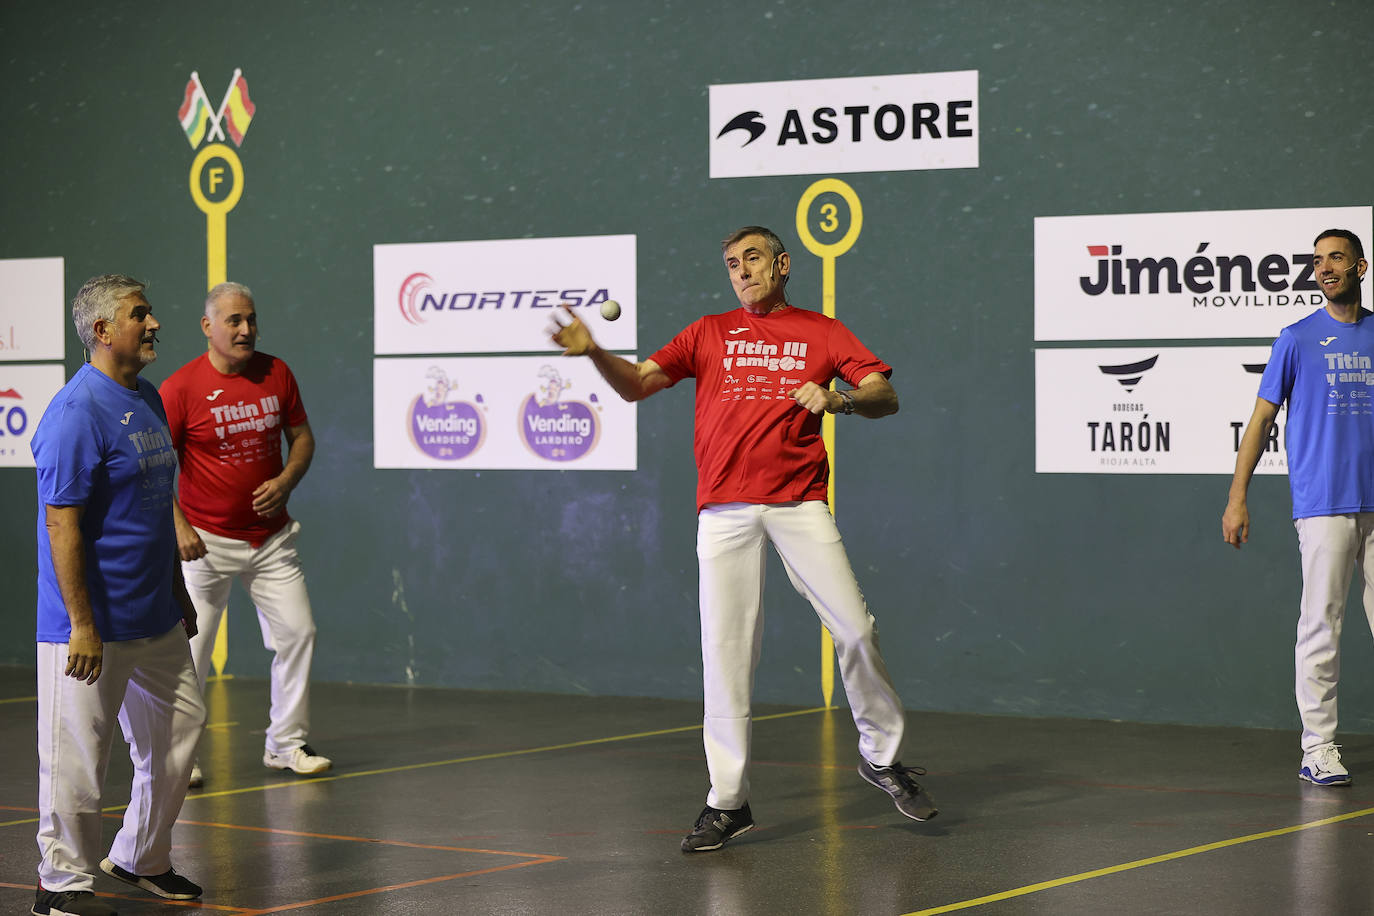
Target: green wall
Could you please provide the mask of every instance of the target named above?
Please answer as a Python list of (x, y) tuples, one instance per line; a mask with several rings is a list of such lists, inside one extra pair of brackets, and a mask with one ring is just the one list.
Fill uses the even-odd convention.
[[(793, 299), (819, 307), (821, 264), (795, 241), (794, 206), (814, 177), (707, 179), (707, 88), (710, 84), (973, 69), (979, 71), (980, 168), (844, 175), (864, 203), (863, 235), (837, 265), (838, 313), (893, 366), (902, 412), (879, 422), (840, 418), (838, 518), (902, 697), (917, 709), (1296, 727), (1290, 677), (1299, 580), (1286, 479), (1255, 480), (1252, 542), (1238, 554), (1219, 540), (1227, 477), (1034, 474), (1033, 218), (1042, 215), (1365, 205), (1374, 138), (1366, 101), (1374, 70), (1374, 8), (1365, 2), (878, 2), (433, 2), (196, 4), (9, 0), (0, 7), (0, 170), (5, 178), (0, 257), (64, 256), (67, 300), (87, 276), (119, 270), (144, 278), (164, 330), (155, 382), (204, 348), (197, 322), (205, 285), (205, 221), (187, 193), (192, 152), (174, 117), (190, 70), (199, 71), (215, 104), (235, 66), (244, 69), (258, 111), (241, 149), (247, 191), (228, 219), (228, 274), (256, 290), (265, 350), (286, 358), (298, 375), (319, 446), (315, 465), (293, 498), (319, 630), (316, 679), (669, 697), (699, 696), (690, 391), (673, 389), (639, 406), (639, 472), (374, 471), (371, 454), (373, 243), (634, 233), (638, 239), (640, 353), (648, 354), (698, 315), (734, 305), (716, 241), (740, 223), (769, 224), (794, 243)], [(804, 704), (818, 701), (818, 625), (773, 560), (758, 698)], [(35, 498), (32, 471), (1, 469), (7, 590), (0, 663), (32, 663)], [(1355, 606), (1348, 626), (1343, 727), (1374, 731), (1374, 648)], [(245, 597), (234, 595), (231, 671), (262, 676), (268, 663)], [(77, 368), (81, 346), (68, 328), (67, 370)]]

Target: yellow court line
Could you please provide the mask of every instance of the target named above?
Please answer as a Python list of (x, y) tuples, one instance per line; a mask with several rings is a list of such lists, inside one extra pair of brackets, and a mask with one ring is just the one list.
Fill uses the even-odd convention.
[[(697, 724), (629, 734), (582, 740), (560, 744), (505, 751), (377, 769), (301, 779), (283, 783), (197, 794), (187, 798), (212, 798), (340, 780), (506, 758), (686, 732), (699, 731), (704, 726)], [(789, 712), (753, 717), (755, 722), (786, 718), (827, 711), (825, 706)]]
[(1078, 874), (943, 906), (915, 911), (904, 916), (933, 916), (1009, 899), (1113, 874), (1229, 847), (1330, 825), (1374, 814), (1374, 807), (1297, 825), (1220, 841)]
[[(505, 751), (356, 772), (344, 773), (331, 776), (320, 776), (277, 783), (187, 795), (188, 800), (214, 798), (298, 787), (339, 780), (520, 756), (700, 730), (704, 726), (695, 725), (583, 740), (554, 745)], [(753, 717), (755, 722), (781, 719), (828, 711), (826, 706)], [(0, 828), (38, 822), (38, 818), (0, 822)], [(125, 810), (126, 805), (103, 808), (102, 813), (115, 813)]]
[(17, 697), (0, 699), (0, 705), (14, 703), (18, 703), (37, 702), (37, 696), (31, 696), (29, 697)]

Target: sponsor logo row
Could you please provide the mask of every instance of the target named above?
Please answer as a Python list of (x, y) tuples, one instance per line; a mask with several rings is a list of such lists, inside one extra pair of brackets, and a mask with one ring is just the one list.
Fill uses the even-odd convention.
[(565, 360), (549, 357), (471, 357), (375, 359), (374, 364), (374, 466), (378, 468), (410, 468), (634, 470), (636, 466), (636, 410), (616, 396), (586, 360)]
[[(1036, 471), (1043, 473), (1120, 473), (1231, 474), (1242, 435), (1253, 408), (1260, 376), (1269, 357), (1269, 347), (1188, 347), (1180, 348), (1043, 349), (1036, 351)], [(1287, 409), (1283, 409), (1256, 472), (1264, 474), (1287, 474), (1283, 437)], [(1346, 408), (1374, 414), (1374, 408), (1367, 400)]]
[[(547, 328), (557, 307), (565, 306), (585, 321), (595, 324), (597, 340), (609, 350), (633, 350), (636, 345), (636, 238), (631, 235), (374, 245), (374, 352), (379, 355), (465, 353), (499, 353), (547, 351)], [(599, 306), (610, 299), (621, 303), (621, 319), (612, 323), (599, 318)]]
[(1035, 336), (1038, 341), (1273, 338), (1285, 327), (1325, 304), (1311, 267), (1313, 239), (1329, 227), (1353, 230), (1367, 247), (1374, 243), (1374, 207), (1351, 207), (1045, 217), (1035, 219)]
[(967, 168), (979, 167), (977, 70), (801, 80), (710, 86), (709, 91), (709, 156), (711, 178)]

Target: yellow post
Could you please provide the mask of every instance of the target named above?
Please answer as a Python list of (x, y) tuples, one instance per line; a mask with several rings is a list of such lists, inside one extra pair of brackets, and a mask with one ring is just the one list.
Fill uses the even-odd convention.
[[(244, 181), (242, 164), (235, 152), (225, 144), (212, 143), (199, 151), (192, 164), (189, 181), (191, 195), (196, 205), (206, 215), (207, 290), (227, 280), (227, 213), (232, 210), (242, 196)], [(227, 608), (215, 634), (211, 658), (215, 676), (223, 676), (228, 657)]]
[[(858, 196), (848, 184), (836, 178), (826, 178), (815, 182), (807, 188), (799, 201), (796, 212), (796, 223), (798, 234), (806, 248), (822, 260), (822, 309), (826, 316), (835, 318), (835, 260), (850, 249), (859, 235), (862, 225), (862, 208)], [(824, 243), (818, 240), (812, 230), (812, 205), (824, 193), (834, 193), (844, 200), (849, 210), (849, 227), (837, 242)], [(824, 705), (828, 708), (833, 705), (835, 652), (831, 634), (822, 625), (821, 642), (821, 686)], [(822, 421), (822, 434), (829, 465), (828, 503), (831, 513), (835, 514), (835, 466), (834, 415), (826, 414)], [(819, 206), (816, 227), (827, 234), (836, 233), (841, 226), (839, 207), (830, 201)]]

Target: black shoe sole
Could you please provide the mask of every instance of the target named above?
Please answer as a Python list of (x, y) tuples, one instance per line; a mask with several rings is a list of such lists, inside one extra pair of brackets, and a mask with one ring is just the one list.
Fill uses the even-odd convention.
[(722, 839), (720, 843), (710, 846), (701, 846), (691, 847), (683, 846), (683, 852), (687, 853), (709, 851), (720, 849), (729, 841), (754, 828), (756, 825), (752, 823), (735, 831), (728, 836)]
[(203, 895), (203, 889), (198, 890), (195, 894), (169, 892), (160, 888), (149, 879), (126, 871), (107, 858), (100, 863), (101, 870), (108, 876), (145, 891), (163, 899), (183, 901), (197, 899)]

